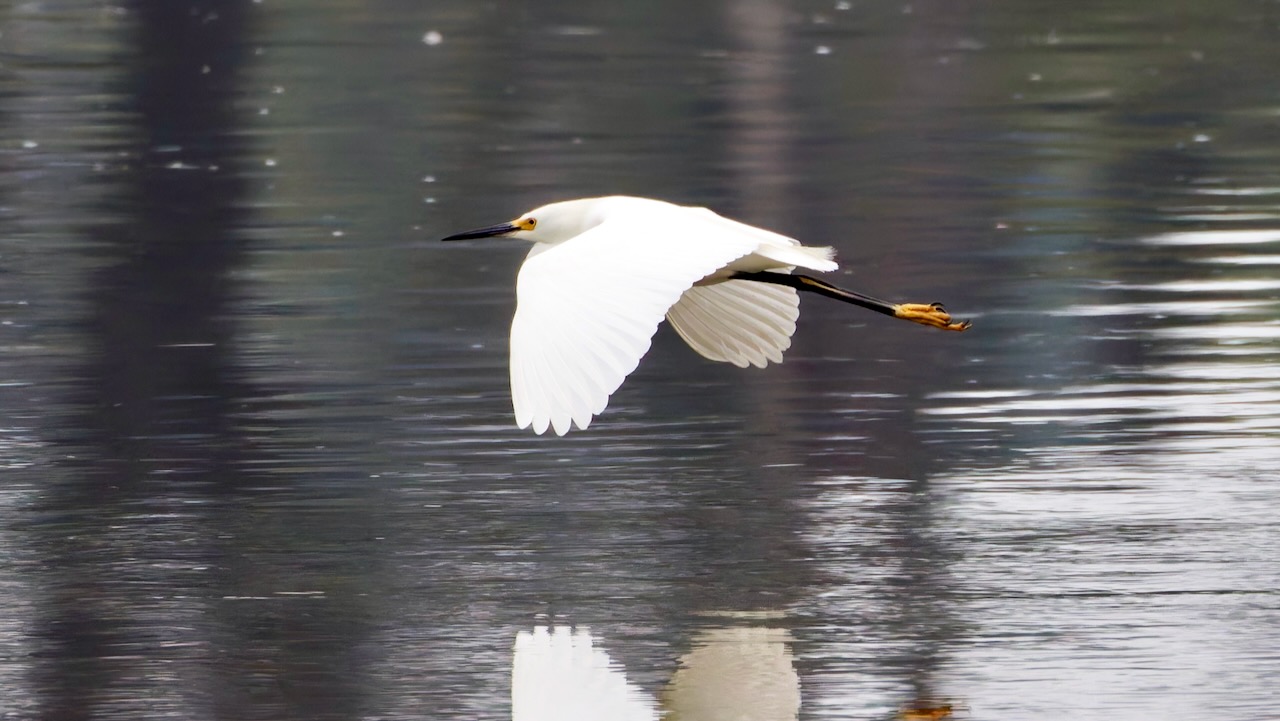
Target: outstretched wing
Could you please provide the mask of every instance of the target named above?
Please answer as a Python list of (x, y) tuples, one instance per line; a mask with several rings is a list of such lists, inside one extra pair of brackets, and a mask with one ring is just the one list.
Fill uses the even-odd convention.
[(680, 336), (699, 354), (711, 360), (730, 363), (744, 368), (750, 365), (763, 368), (768, 362), (781, 363), (783, 351), (790, 347), (799, 312), (799, 299), (795, 290), (788, 287), (741, 280), (732, 280), (716, 284), (690, 288), (667, 313), (667, 319)]
[(642, 218), (616, 217), (567, 241), (553, 246), (536, 245), (522, 266), (517, 281), (517, 310), (512, 324), (510, 370), (513, 406), (519, 428), (532, 427), (539, 435), (551, 427), (561, 436), (574, 424), (583, 429), (607, 406), (608, 400), (647, 351), (659, 323), (686, 290), (721, 267), (753, 251), (759, 242), (749, 234), (731, 231), (673, 206), (670, 210), (648, 213)]

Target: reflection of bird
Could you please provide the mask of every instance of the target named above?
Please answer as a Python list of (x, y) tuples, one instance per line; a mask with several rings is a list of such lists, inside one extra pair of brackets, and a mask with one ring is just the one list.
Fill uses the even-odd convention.
[(662, 693), (662, 706), (667, 712), (664, 721), (791, 721), (797, 717), (801, 703), (799, 678), (793, 666), (789, 643), (792, 639), (786, 629), (753, 627), (728, 627), (702, 630), (694, 639), (694, 648), (680, 659), (680, 666)]
[(656, 200), (616, 196), (565, 201), (544, 206), (506, 223), (449, 236), (444, 241), (509, 235), (535, 243), (517, 277), (518, 306), (512, 326), (510, 372), (516, 423), (542, 434), (549, 426), (562, 436), (573, 424), (585, 429), (649, 348), (652, 337), (664, 316), (695, 351), (712, 360), (760, 367), (781, 362), (799, 315), (797, 290), (815, 292), (892, 316), (948, 330), (966, 330), (969, 322), (953, 322), (940, 304), (895, 304), (836, 287), (808, 276), (789, 274), (794, 267), (823, 271), (837, 270), (832, 249), (802, 246), (797, 240), (724, 218), (704, 208), (683, 207)]
[[(788, 633), (780, 628), (743, 628), (715, 628), (702, 631), (694, 638), (694, 648), (679, 660), (681, 664), (661, 694), (661, 718), (665, 721), (794, 721), (800, 708), (800, 681), (792, 665)], [(658, 705), (626, 680), (623, 670), (595, 645), (587, 630), (537, 628), (532, 632), (520, 632), (516, 639), (512, 679), (513, 721), (576, 721), (580, 720), (657, 721), (660, 717)]]
[(920, 701), (905, 706), (899, 709), (897, 716), (900, 721), (939, 721), (952, 718), (956, 707), (950, 703)]
[(654, 702), (627, 681), (625, 675), (610, 659), (604, 651), (594, 646), (592, 637), (586, 629), (571, 630), (567, 628), (551, 629), (539, 626), (532, 632), (521, 632), (517, 635), (512, 668), (512, 721), (653, 721), (658, 718)]

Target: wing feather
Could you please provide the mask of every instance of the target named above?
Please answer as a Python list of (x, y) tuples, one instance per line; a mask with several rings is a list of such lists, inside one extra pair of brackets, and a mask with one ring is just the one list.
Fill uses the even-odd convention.
[(838, 269), (838, 264), (834, 262), (835, 250), (829, 247), (803, 246), (798, 240), (761, 228), (749, 225), (720, 215), (706, 208), (691, 208), (690, 210), (702, 216), (704, 220), (717, 226), (725, 232), (739, 233), (756, 239), (759, 244), (755, 251), (757, 255), (779, 264), (802, 267), (823, 272), (829, 272)]
[(799, 301), (796, 291), (788, 287), (741, 281), (728, 281), (721, 283), (690, 288), (668, 312), (668, 319), (672, 326), (695, 351), (709, 359), (745, 367), (749, 365), (764, 367), (768, 362), (781, 363), (783, 351), (789, 348), (799, 314)]
[(517, 280), (517, 308), (512, 326), (510, 372), (513, 405), (518, 425), (543, 434), (549, 427), (562, 436), (574, 425), (584, 430), (649, 349), (652, 336), (666, 314), (695, 283), (728, 264), (754, 251), (760, 245), (759, 237), (723, 228), (672, 206), (670, 211), (649, 212), (641, 223), (629, 218), (611, 219), (571, 239), (552, 246), (536, 245), (522, 267)]

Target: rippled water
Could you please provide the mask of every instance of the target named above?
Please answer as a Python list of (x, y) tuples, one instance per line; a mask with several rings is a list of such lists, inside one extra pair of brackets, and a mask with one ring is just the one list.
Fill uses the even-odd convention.
[[(700, 4), (269, 1), (129, 6), (31, 2), (0, 9), (0, 581), (0, 713), (4, 718), (465, 719), (511, 717), (512, 669), (524, 662), (573, 689), (553, 659), (576, 657), (646, 714), (704, 721), (746, 708), (754, 719), (935, 717), (1077, 719), (1269, 717), (1280, 649), (1280, 342), (1280, 4), (1256, 0), (1216, 3), (711, 2)], [(667, 330), (591, 430), (556, 440), (515, 430), (507, 397), (506, 338), (521, 251), (499, 243), (437, 244), (433, 239), (561, 198), (610, 192), (668, 197), (838, 248), (846, 269), (837, 282), (883, 297), (946, 303), (973, 331), (945, 335), (809, 298), (785, 365), (746, 371), (702, 361)]]

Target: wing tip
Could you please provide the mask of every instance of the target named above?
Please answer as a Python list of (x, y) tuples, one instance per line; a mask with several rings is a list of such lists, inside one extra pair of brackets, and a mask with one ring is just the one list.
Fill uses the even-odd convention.
[(579, 430), (586, 430), (594, 419), (594, 414), (583, 417), (575, 417), (568, 415), (559, 415), (533, 416), (523, 417), (517, 412), (516, 419), (517, 427), (522, 430), (531, 428), (536, 435), (542, 436), (549, 430), (554, 432), (556, 436), (563, 437), (576, 427)]

